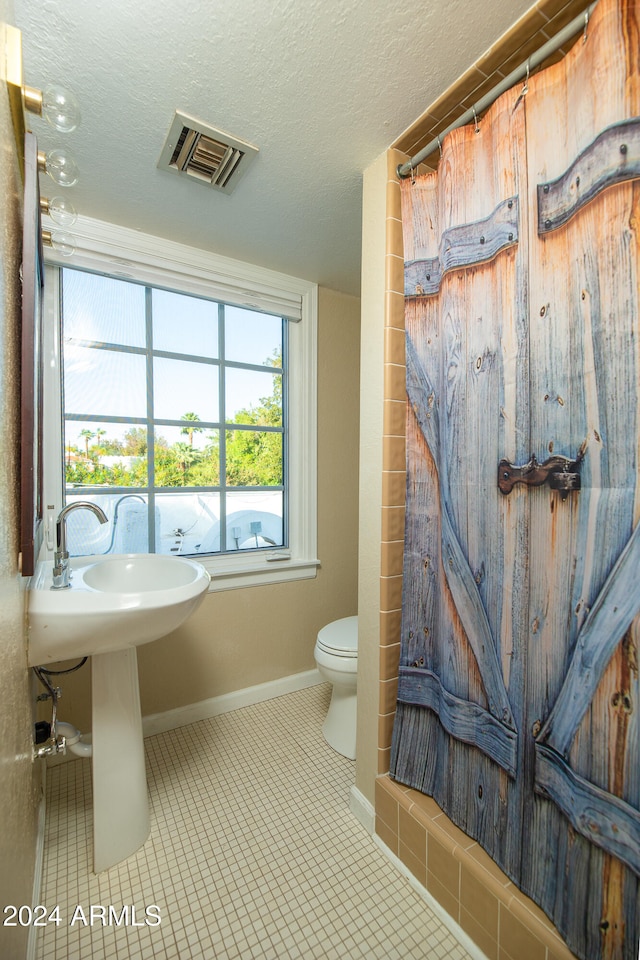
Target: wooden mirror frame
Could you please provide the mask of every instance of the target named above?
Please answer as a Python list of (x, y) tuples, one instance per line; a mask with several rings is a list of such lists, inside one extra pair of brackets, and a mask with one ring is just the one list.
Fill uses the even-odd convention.
[(20, 516), (21, 571), (23, 576), (33, 575), (43, 536), (43, 477), (42, 462), (43, 440), (42, 411), (43, 381), (42, 333), (43, 317), (44, 271), (36, 136), (26, 131), (24, 146), (24, 207), (22, 273), (21, 390)]

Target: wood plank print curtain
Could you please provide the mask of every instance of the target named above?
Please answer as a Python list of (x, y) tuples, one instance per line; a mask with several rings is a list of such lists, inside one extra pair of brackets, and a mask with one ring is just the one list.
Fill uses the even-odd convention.
[(520, 888), (542, 907), (580, 958), (637, 958), (640, 867), (640, 743), (638, 671), (640, 592), (640, 350), (638, 238), (640, 219), (640, 0), (600, 0), (587, 31), (562, 61), (531, 78), (524, 96), (519, 88), (503, 95), (479, 124), (459, 129), (445, 139), (438, 172), (402, 182), (407, 346), (407, 501), (401, 657), (390, 776), (433, 796), (454, 822), (481, 844)]

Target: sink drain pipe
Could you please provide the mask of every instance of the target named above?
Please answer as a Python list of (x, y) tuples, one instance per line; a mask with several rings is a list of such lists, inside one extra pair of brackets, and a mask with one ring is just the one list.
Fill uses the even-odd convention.
[(92, 757), (92, 744), (86, 742), (81, 739), (83, 735), (70, 723), (63, 721), (57, 721), (57, 730), (58, 736), (64, 737), (66, 749), (73, 754), (82, 757)]
[(49, 679), (50, 676), (72, 673), (81, 668), (89, 658), (85, 657), (78, 664), (71, 668), (64, 670), (50, 670), (41, 666), (32, 668), (35, 674), (48, 692), (39, 696), (38, 700), (52, 699), (52, 718), (50, 724), (44, 722), (36, 723), (36, 744), (42, 744), (34, 750), (34, 757), (43, 757), (61, 753), (65, 754), (67, 750), (78, 756), (85, 757), (92, 757), (92, 744), (82, 740), (82, 734), (71, 724), (57, 719), (58, 700), (62, 697), (60, 687), (54, 687)]

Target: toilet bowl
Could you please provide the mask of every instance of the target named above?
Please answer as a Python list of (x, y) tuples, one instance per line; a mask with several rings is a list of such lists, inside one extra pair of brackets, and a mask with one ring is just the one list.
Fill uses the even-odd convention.
[(354, 760), (356, 755), (357, 659), (358, 631), (358, 616), (352, 616), (329, 623), (318, 632), (314, 653), (318, 670), (323, 679), (331, 683), (333, 687), (329, 709), (322, 728), (323, 737), (331, 747), (345, 757)]

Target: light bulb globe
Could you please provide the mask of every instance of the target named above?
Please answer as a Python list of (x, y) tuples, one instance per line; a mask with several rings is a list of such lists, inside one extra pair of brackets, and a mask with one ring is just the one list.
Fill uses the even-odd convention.
[(61, 231), (56, 231), (51, 234), (51, 245), (62, 257), (71, 257), (76, 251), (75, 238), (71, 235)]
[(49, 217), (57, 224), (62, 227), (68, 227), (73, 225), (77, 219), (77, 213), (74, 206), (66, 198), (60, 197), (54, 197), (49, 200), (46, 211)]
[(77, 183), (79, 174), (77, 166), (72, 156), (66, 152), (60, 149), (54, 149), (46, 154), (46, 173), (58, 184), (65, 187), (72, 186)]
[(80, 121), (80, 111), (78, 103), (73, 93), (65, 87), (55, 84), (51, 84), (44, 89), (42, 95), (42, 116), (58, 131), (67, 133), (75, 130)]

